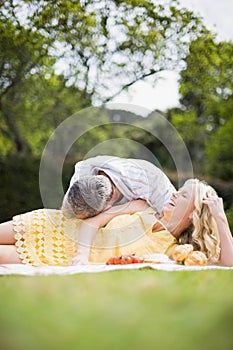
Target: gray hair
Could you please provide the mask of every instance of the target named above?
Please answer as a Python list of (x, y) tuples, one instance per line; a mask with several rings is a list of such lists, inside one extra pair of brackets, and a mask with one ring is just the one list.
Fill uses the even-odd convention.
[(106, 176), (100, 175), (93, 176), (86, 176), (82, 178), (75, 182), (71, 187), (68, 192), (67, 201), (67, 205), (63, 209), (72, 217), (79, 215), (85, 216), (86, 218), (95, 216), (96, 215), (103, 211), (106, 206), (108, 201), (112, 198), (113, 190), (112, 185), (110, 181)]

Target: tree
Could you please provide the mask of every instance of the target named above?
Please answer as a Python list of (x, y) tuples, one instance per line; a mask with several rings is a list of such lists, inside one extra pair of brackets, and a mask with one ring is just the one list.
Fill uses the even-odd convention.
[(45, 46), (41, 35), (25, 28), (19, 25), (19, 27), (6, 20), (1, 20), (0, 23), (0, 78), (0, 116), (2, 121), (0, 129), (2, 134), (13, 142), (18, 153), (26, 151), (30, 151), (30, 147), (26, 140), (23, 137), (19, 129), (18, 122), (18, 116), (16, 110), (16, 106), (19, 102), (19, 95), (21, 92), (22, 86), (28, 78), (29, 76), (38, 71), (42, 71), (49, 66), (48, 47)]
[(197, 121), (197, 114), (195, 110), (191, 111), (185, 111), (179, 108), (175, 108), (167, 112), (167, 117), (178, 131), (187, 147), (189, 152), (196, 171), (201, 172), (203, 166), (202, 162), (205, 144), (205, 132), (202, 126)]
[(24, 132), (19, 127), (19, 121), (22, 117), (22, 111), (15, 108), (23, 103), (18, 103), (22, 89), (30, 89), (30, 77), (37, 75), (41, 77), (50, 74), (54, 69), (55, 74), (62, 73), (66, 82), (65, 87), (72, 86), (82, 92), (82, 100), (90, 101), (90, 96), (93, 103), (98, 104), (108, 101), (114, 96), (139, 80), (152, 76), (156, 82), (158, 73), (164, 70), (177, 68), (181, 60), (187, 53), (188, 43), (195, 38), (202, 36), (205, 31), (199, 19), (194, 17), (193, 13), (182, 8), (176, 0), (167, 1), (107, 0), (74, 1), (56, 0), (37, 1), (33, 0), (7, 0), (0, 5), (0, 100), (1, 134), (12, 140), (18, 153), (31, 151), (30, 143), (23, 137)]
[[(211, 173), (226, 179), (231, 173), (229, 168), (232, 161), (232, 144), (229, 138), (232, 129), (233, 85), (233, 44), (230, 42), (216, 42), (215, 38), (210, 34), (193, 41), (190, 45), (190, 50), (185, 60), (186, 66), (181, 72), (180, 85), (180, 97), (181, 108), (170, 110), (167, 115), (169, 119), (179, 131), (186, 143), (198, 171)], [(226, 134), (227, 142), (223, 141)], [(218, 167), (219, 171), (214, 171)]]
[[(25, 79), (15, 88), (12, 87), (2, 98), (2, 117), (6, 116), (5, 123), (3, 118), (2, 130), (7, 128), (7, 122), (10, 116), (12, 116), (12, 123), (17, 129), (16, 137), (13, 130), (8, 133), (4, 133), (0, 139), (0, 149), (2, 155), (11, 153), (12, 154), (16, 153), (20, 154), (29, 153), (39, 157), (45, 146), (48, 139), (59, 124), (65, 119), (73, 114), (78, 110), (89, 106), (91, 102), (87, 97), (82, 98), (83, 92), (74, 86), (66, 87), (66, 81), (63, 76), (58, 76), (54, 74), (49, 74), (46, 79), (43, 74), (38, 73), (29, 76)], [(17, 134), (20, 138), (16, 138)], [(12, 100), (11, 96), (15, 97)]]
[[(199, 38), (191, 43), (189, 54), (185, 60), (186, 68), (181, 72), (180, 87), (181, 98), (180, 101), (186, 111), (195, 110), (197, 114), (197, 119), (200, 124), (204, 124), (208, 131), (212, 131), (228, 119), (227, 113), (225, 113), (225, 109), (228, 109), (227, 104), (232, 99), (233, 81), (233, 44), (230, 42), (221, 42), (217, 43), (213, 35), (209, 34), (206, 37)], [(219, 107), (224, 103), (224, 108)]]
[[(53, 47), (55, 57), (63, 59), (63, 63), (68, 67), (67, 74), (71, 79), (72, 83), (77, 83), (79, 87), (85, 88), (89, 93), (94, 93), (109, 98), (120, 90), (132, 84), (136, 81), (155, 74), (165, 69), (172, 69), (176, 67), (180, 60), (187, 52), (188, 42), (202, 34), (203, 30), (200, 19), (194, 16), (192, 12), (182, 8), (177, 0), (156, 1), (122, 0), (95, 0), (81, 1), (45, 0), (41, 2), (33, 0), (18, 0), (16, 5), (6, 5), (8, 14), (14, 13), (17, 18), (20, 9), (25, 8), (28, 14), (24, 21), (26, 26), (43, 34)], [(109, 95), (103, 87), (111, 88)], [(113, 87), (112, 80), (113, 74), (115, 78)]]

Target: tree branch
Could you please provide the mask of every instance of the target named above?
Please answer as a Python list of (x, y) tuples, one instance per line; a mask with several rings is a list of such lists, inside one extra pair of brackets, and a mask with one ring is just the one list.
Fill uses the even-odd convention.
[(156, 70), (152, 70), (148, 73), (147, 74), (143, 74), (140, 76), (134, 79), (134, 80), (127, 84), (123, 85), (124, 86), (113, 95), (107, 98), (103, 101), (103, 105), (104, 104), (110, 101), (117, 96), (123, 91), (125, 90), (137, 82), (141, 80), (143, 80), (148, 77), (159, 73), (165, 70), (163, 68)]

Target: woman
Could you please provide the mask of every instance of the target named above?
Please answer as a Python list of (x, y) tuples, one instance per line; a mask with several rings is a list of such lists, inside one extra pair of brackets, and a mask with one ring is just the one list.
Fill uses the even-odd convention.
[(204, 252), (210, 263), (228, 266), (233, 266), (233, 241), (224, 211), (222, 201), (217, 195), (213, 188), (196, 179), (187, 181), (178, 192), (174, 193), (170, 201), (163, 209), (163, 216), (157, 220), (153, 209), (147, 207), (145, 201), (141, 200), (132, 201), (126, 206), (119, 206), (101, 213), (95, 217), (84, 220), (72, 219), (67, 219), (61, 210), (43, 209), (16, 216), (9, 222), (0, 225), (0, 263), (22, 263), (36, 265), (65, 265), (91, 262), (104, 264), (111, 255), (134, 254), (142, 256), (153, 253), (164, 253), (171, 257), (174, 248), (177, 244), (192, 243), (194, 248)]

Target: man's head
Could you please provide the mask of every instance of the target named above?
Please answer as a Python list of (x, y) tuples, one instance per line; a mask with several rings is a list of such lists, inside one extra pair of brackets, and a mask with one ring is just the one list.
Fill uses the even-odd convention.
[(110, 200), (113, 194), (113, 187), (110, 180), (106, 176), (100, 175), (94, 176), (86, 176), (80, 179), (73, 184), (69, 190), (67, 197), (67, 202), (62, 208), (69, 216), (73, 217), (77, 217), (83, 219), (94, 216), (98, 214), (104, 210), (107, 206), (108, 201)]

